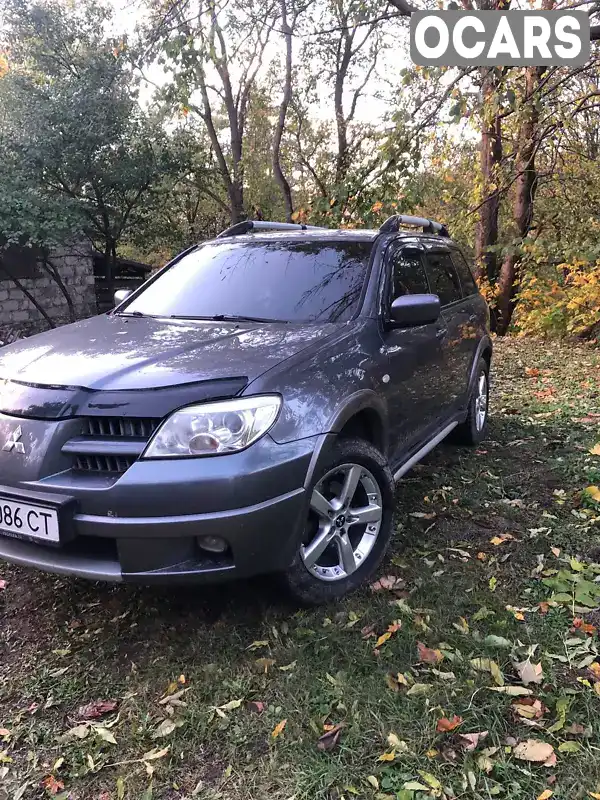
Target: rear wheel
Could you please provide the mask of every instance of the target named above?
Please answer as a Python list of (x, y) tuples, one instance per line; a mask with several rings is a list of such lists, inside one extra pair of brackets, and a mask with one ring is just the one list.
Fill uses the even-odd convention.
[(381, 562), (391, 538), (393, 509), (393, 479), (384, 457), (370, 443), (354, 439), (341, 439), (312, 484), (308, 516), (301, 543), (293, 563), (283, 576), (288, 589), (297, 600), (309, 604), (317, 604), (336, 599), (355, 589), (371, 576)]
[(469, 401), (467, 417), (464, 423), (457, 427), (455, 438), (460, 444), (475, 445), (481, 442), (485, 435), (487, 423), (489, 406), (489, 364), (483, 359), (479, 359), (477, 370), (477, 375), (471, 397)]

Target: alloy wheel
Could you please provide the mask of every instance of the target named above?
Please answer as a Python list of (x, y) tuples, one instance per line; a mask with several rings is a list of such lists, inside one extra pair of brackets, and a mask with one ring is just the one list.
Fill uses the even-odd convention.
[(381, 528), (383, 516), (383, 505), (381, 489), (372, 473), (361, 465), (348, 463), (338, 466), (328, 472), (318, 483), (313, 490), (310, 503), (309, 521), (305, 541), (301, 549), (301, 557), (306, 568), (316, 577), (324, 581), (338, 581), (346, 578), (358, 569), (373, 549)]
[(475, 401), (475, 423), (478, 432), (482, 431), (485, 425), (488, 409), (488, 382), (486, 373), (482, 372), (479, 377), (476, 390)]

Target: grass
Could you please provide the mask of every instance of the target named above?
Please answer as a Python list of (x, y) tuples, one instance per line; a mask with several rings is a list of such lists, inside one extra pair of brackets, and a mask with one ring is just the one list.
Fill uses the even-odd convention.
[[(488, 439), (474, 451), (443, 445), (398, 486), (397, 535), (393, 553), (380, 574), (400, 579), (393, 590), (364, 590), (334, 607), (307, 611), (290, 608), (265, 580), (206, 589), (166, 590), (98, 585), (3, 567), (0, 685), (0, 798), (27, 798), (205, 800), (387, 798), (447, 797), (532, 799), (540, 796), (573, 800), (600, 791), (600, 698), (594, 687), (598, 612), (562, 594), (547, 607), (544, 603), (561, 588), (542, 582), (558, 578), (570, 588), (579, 576), (596, 577), (600, 507), (583, 489), (600, 483), (600, 457), (588, 452), (600, 439), (600, 353), (587, 348), (522, 340), (498, 342), (494, 369), (493, 412)], [(512, 705), (514, 697), (491, 689), (499, 684), (524, 687), (514, 663), (525, 660), (529, 649), (531, 664), (542, 664), (540, 683), (529, 684), (539, 719), (525, 720)], [(557, 763), (549, 766), (517, 758), (519, 742), (532, 738), (552, 745)], [(118, 700), (118, 708), (90, 723), (78, 719), (79, 706), (98, 700)], [(332, 749), (318, 749), (317, 742), (329, 725), (344, 725)], [(456, 715), (463, 720), (454, 731), (438, 733), (438, 721)], [(471, 752), (459, 734), (489, 732)], [(392, 635), (377, 648), (377, 638), (392, 625)], [(576, 616), (595, 628), (572, 628)]]

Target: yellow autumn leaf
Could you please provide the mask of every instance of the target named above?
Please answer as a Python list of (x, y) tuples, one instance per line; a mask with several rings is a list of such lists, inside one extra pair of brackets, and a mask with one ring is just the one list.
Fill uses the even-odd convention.
[(593, 800), (600, 800), (600, 792), (589, 792), (588, 794), (590, 798), (593, 798)]
[(590, 498), (596, 502), (600, 502), (600, 487), (592, 485), (584, 489), (584, 493)]
[(277, 738), (282, 732), (284, 729), (287, 723), (287, 719), (283, 719), (283, 720), (279, 722), (273, 730), (271, 735), (273, 739)]
[(549, 789), (545, 789), (536, 799), (537, 800), (549, 800), (553, 795), (553, 791)]
[(392, 634), (390, 631), (387, 631), (381, 635), (377, 640), (375, 647), (377, 649), (381, 647), (385, 642), (389, 640)]
[(395, 750), (390, 751), (379, 756), (377, 760), (381, 762), (389, 762), (394, 761), (394, 760), (396, 756)]
[(596, 444), (588, 451), (592, 455), (600, 456), (600, 442)]

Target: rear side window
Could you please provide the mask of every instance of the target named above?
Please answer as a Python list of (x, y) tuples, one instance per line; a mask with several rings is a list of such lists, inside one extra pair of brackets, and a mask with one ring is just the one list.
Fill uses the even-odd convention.
[(392, 288), (392, 300), (404, 295), (429, 293), (429, 287), (419, 251), (405, 248), (398, 248), (392, 253), (391, 260)]
[(452, 259), (449, 253), (428, 253), (427, 258), (427, 271), (432, 293), (438, 295), (442, 306), (448, 305), (462, 298), (461, 288), (459, 279), (453, 265)]
[(470, 269), (461, 252), (453, 249), (452, 254), (452, 258), (455, 268), (459, 275), (463, 290), (463, 295), (468, 296), (477, 293), (478, 288)]

